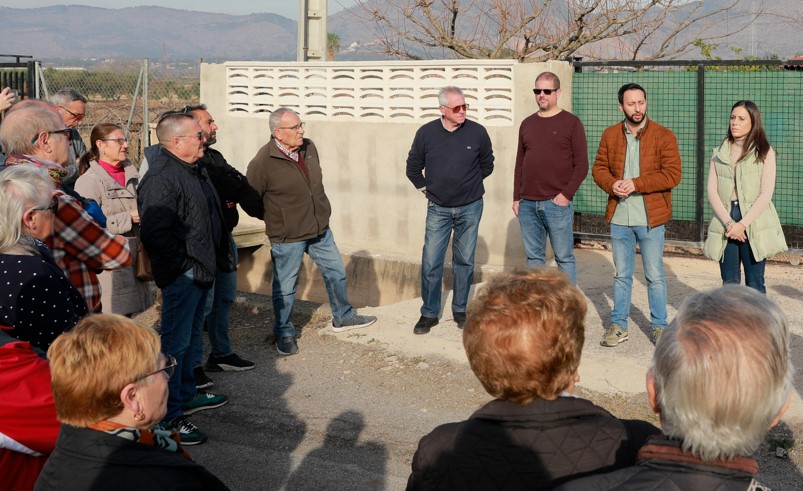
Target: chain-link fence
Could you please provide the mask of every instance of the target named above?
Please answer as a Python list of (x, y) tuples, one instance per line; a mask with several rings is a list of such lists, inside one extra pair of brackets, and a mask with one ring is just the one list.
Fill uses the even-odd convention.
[[(803, 177), (798, 161), (803, 151), (803, 141), (800, 137), (803, 126), (803, 71), (784, 69), (780, 60), (746, 62), (701, 62), (697, 61), (635, 62), (575, 62), (576, 71), (573, 80), (573, 109), (584, 124), (589, 145), (589, 161), (593, 163), (602, 132), (605, 128), (623, 119), (617, 104), (617, 90), (626, 83), (637, 82), (646, 88), (649, 117), (672, 130), (677, 137), (683, 166), (683, 176), (680, 184), (673, 192), (673, 220), (667, 224), (667, 238), (674, 241), (701, 242), (712, 215), (705, 191), (711, 153), (725, 138), (732, 104), (738, 100), (751, 99), (761, 108), (763, 123), (770, 143), (777, 152), (777, 175), (773, 201), (778, 211), (790, 249), (803, 250), (803, 205), (799, 187)], [(575, 196), (575, 229), (579, 236), (607, 237), (610, 229), (603, 216), (607, 197), (589, 177)]]
[(188, 104), (194, 105), (200, 102), (200, 77), (198, 72), (178, 71), (173, 66), (164, 64), (151, 65), (147, 59), (129, 64), (119, 64), (109, 69), (77, 70), (63, 70), (38, 66), (37, 73), (40, 83), (39, 99), (49, 99), (52, 94), (64, 88), (73, 88), (88, 98), (86, 115), (79, 130), (88, 147), (92, 128), (98, 123), (115, 123), (125, 128), (129, 139), (129, 158), (138, 166), (142, 158), (144, 149), (150, 142), (149, 127), (155, 123), (160, 113), (169, 110), (179, 109)]

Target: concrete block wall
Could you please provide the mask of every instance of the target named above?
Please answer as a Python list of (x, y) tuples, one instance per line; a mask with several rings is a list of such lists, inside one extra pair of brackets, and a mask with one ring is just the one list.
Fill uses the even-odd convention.
[[(331, 227), (348, 266), (350, 289), (355, 304), (380, 305), (420, 295), (420, 257), (423, 244), (426, 201), (405, 177), (406, 158), (416, 130), (427, 120), (411, 122), (340, 120), (327, 120), (301, 114), (305, 124), (305, 137), (312, 139), (318, 148), (324, 173), (324, 183), (333, 209)], [(511, 211), (513, 175), (517, 147), (518, 127), (522, 120), (538, 109), (532, 91), (535, 77), (543, 71), (554, 71), (561, 79), (560, 106), (571, 111), (571, 67), (566, 61), (533, 64), (513, 63), (512, 95), (514, 112), (513, 121), (505, 125), (486, 125), (494, 146), (495, 170), (485, 181), (484, 212), (480, 227), (476, 258), (477, 271), (491, 273), (525, 266), (518, 222)], [(224, 154), (229, 162), (243, 172), (254, 155), (269, 139), (267, 115), (243, 115), (230, 110), (225, 64), (201, 64), (201, 98), (220, 127), (215, 147)], [(269, 294), (271, 277), (269, 247), (242, 249), (239, 288)], [(306, 262), (298, 287), (300, 298), (326, 301), (319, 274), (310, 274), (312, 266)], [(244, 218), (244, 227), (260, 228), (261, 224)], [(452, 80), (441, 85), (460, 85), (460, 80)], [(439, 62), (414, 62), (433, 65)], [(274, 104), (282, 105), (280, 96)], [(468, 116), (474, 120), (471, 109)], [(449, 288), (450, 280), (443, 284)]]

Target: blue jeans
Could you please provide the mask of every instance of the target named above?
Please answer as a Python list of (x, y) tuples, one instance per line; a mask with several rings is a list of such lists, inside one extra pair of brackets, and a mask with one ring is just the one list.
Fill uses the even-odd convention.
[(315, 238), (296, 242), (271, 244), (271, 254), (273, 269), (273, 287), (272, 300), (275, 317), (274, 333), (277, 339), (288, 336), (295, 336), (296, 332), (290, 318), (295, 297), (297, 280), (304, 253), (308, 253), (322, 274), (329, 300), (333, 317), (336, 321), (342, 322), (350, 319), (356, 314), (347, 297), (345, 268), (331, 230), (327, 227), (324, 233)]
[[(732, 283), (737, 284), (741, 284), (741, 279), (740, 262), (744, 269), (746, 286), (753, 288), (762, 293), (766, 293), (764, 277), (765, 269), (765, 260), (757, 261), (755, 260), (750, 247), (749, 241), (741, 242), (732, 239), (728, 239), (724, 252), (723, 258), (720, 264), (721, 276), (724, 284)], [(742, 217), (738, 204), (734, 204), (731, 209), (731, 218), (738, 222)]]
[(160, 332), (163, 354), (175, 356), (177, 363), (176, 369), (168, 384), (169, 391), (166, 414), (164, 420), (169, 421), (183, 414), (182, 406), (193, 398), (196, 393), (191, 346), (203, 345), (203, 330), (204, 308), (208, 290), (194, 284), (192, 268), (162, 289), (162, 307)]
[(651, 322), (653, 328), (663, 327), (667, 326), (667, 291), (663, 263), (663, 255), (665, 232), (665, 225), (651, 228), (646, 226), (624, 226), (611, 224), (611, 235), (615, 272), (613, 292), (614, 300), (611, 322), (627, 330), (630, 311), (633, 279), (637, 242), (640, 249), (645, 277), (647, 283)]
[(518, 216), (525, 253), (527, 257), (527, 268), (545, 266), (546, 238), (548, 234), (558, 268), (566, 273), (575, 285), (577, 281), (576, 274), (576, 261), (573, 252), (573, 206), (571, 202), (566, 206), (557, 205), (551, 200), (536, 201), (520, 199)]
[[(205, 304), (204, 311), (211, 351), (211, 355), (217, 357), (223, 357), (234, 353), (228, 334), (230, 308), (236, 297), (237, 279), (237, 272), (224, 272), (216, 271), (214, 286), (208, 291)], [(201, 367), (203, 363), (203, 353), (204, 349), (202, 336), (201, 342), (190, 347), (190, 354), (193, 367)], [(229, 233), (230, 242), (234, 256), (234, 262), (237, 263), (237, 249), (233, 239)]]
[(458, 207), (442, 207), (429, 200), (427, 210), (425, 240), (422, 257), (422, 293), (423, 303), (420, 315), (431, 318), (438, 318), (440, 314), (442, 281), (446, 249), (453, 229), (452, 248), (453, 291), (452, 312), (465, 312), (470, 287), (473, 282), (474, 262), (479, 224), (483, 209), (483, 200), (480, 199), (466, 205)]

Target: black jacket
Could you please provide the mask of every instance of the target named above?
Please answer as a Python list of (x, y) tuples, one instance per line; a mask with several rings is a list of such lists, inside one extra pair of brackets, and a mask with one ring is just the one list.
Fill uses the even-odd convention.
[(531, 490), (550, 489), (572, 477), (613, 470), (634, 464), (636, 453), (648, 436), (660, 432), (654, 425), (641, 421), (618, 420), (605, 410), (584, 399), (569, 397), (560, 397), (551, 401), (537, 399), (523, 407), (507, 401), (494, 400), (473, 414), (467, 421), (442, 425), (421, 440), (412, 462), (412, 472), (407, 485), (407, 490)]
[(141, 219), (140, 234), (141, 240), (150, 257), (156, 285), (163, 288), (172, 283), (178, 276), (193, 267), (194, 283), (207, 288), (213, 284), (216, 271), (234, 271), (236, 265), (227, 234), (222, 231), (223, 221), (220, 211), (220, 203), (206, 173), (202, 167), (185, 163), (161, 146), (157, 145), (146, 149), (146, 157), (149, 163), (149, 170), (138, 186), (137, 201)]
[(207, 147), (203, 158), (199, 160), (199, 164), (205, 168), (220, 200), (222, 215), (227, 229), (230, 233), (237, 225), (239, 221), (239, 215), (236, 205), (239, 203), (247, 214), (253, 217), (262, 219), (264, 214), (263, 204), (260, 195), (249, 185), (245, 176), (229, 164), (220, 152), (210, 147)]
[(571, 481), (558, 489), (562, 491), (618, 490), (629, 491), (685, 490), (732, 491), (760, 490), (766, 489), (757, 484), (752, 488), (754, 476), (758, 471), (758, 463), (751, 458), (738, 458), (731, 461), (705, 464), (695, 457), (682, 451), (680, 442), (663, 436), (651, 437), (649, 443), (642, 448), (638, 455), (639, 461), (635, 466)]
[(202, 491), (229, 490), (227, 486), (202, 466), (176, 453), (153, 446), (134, 442), (93, 429), (75, 427), (64, 424), (61, 429), (53, 452), (44, 467), (34, 487), (35, 491), (89, 491), (93, 490), (136, 491), (189, 491), (193, 490)]

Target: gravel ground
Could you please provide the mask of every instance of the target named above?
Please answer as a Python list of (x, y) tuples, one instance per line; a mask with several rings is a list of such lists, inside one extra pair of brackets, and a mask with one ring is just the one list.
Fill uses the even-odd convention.
[[(441, 423), (464, 419), (490, 399), (465, 363), (438, 356), (408, 356), (392, 349), (389, 343), (358, 331), (333, 335), (328, 328), (330, 318), (327, 306), (298, 301), (293, 316), (294, 325), (303, 327), (299, 355), (283, 358), (275, 352), (269, 327), (273, 319), (269, 297), (240, 293), (231, 315), (231, 338), (239, 354), (258, 363), (255, 370), (237, 373), (210, 373), (216, 384), (212, 390), (229, 395), (230, 403), (221, 408), (192, 415), (193, 421), (209, 434), (209, 443), (188, 448), (193, 458), (208, 468), (235, 490), (404, 490), (417, 440)], [(761, 468), (759, 480), (777, 490), (803, 489), (803, 453), (800, 446), (803, 424), (783, 422), (771, 432), (757, 455)], [(592, 400), (619, 417), (644, 419), (659, 424), (647, 405), (645, 393), (623, 396), (580, 389), (579, 395)], [(155, 307), (137, 318), (147, 324), (158, 324), (158, 313)], [(790, 447), (788, 459), (774, 457), (777, 446)]]

